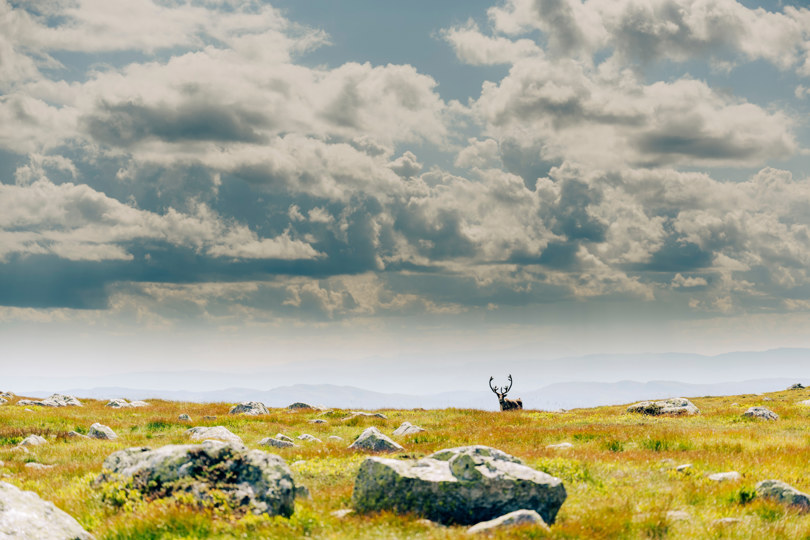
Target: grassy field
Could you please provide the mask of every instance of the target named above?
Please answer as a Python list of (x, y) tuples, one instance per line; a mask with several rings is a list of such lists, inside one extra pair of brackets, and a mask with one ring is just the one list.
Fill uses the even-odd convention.
[[(331, 512), (349, 508), (355, 474), (365, 456), (346, 448), (365, 427), (374, 425), (388, 435), (405, 420), (425, 428), (426, 432), (398, 439), (405, 449), (401, 457), (421, 457), (443, 448), (473, 444), (493, 446), (523, 459), (526, 464), (561, 478), (569, 495), (549, 533), (528, 527), (495, 534), (499, 538), (810, 538), (810, 517), (753, 496), (755, 483), (772, 478), (784, 481), (805, 492), (810, 492), (810, 408), (796, 403), (810, 397), (810, 390), (791, 390), (759, 396), (703, 397), (691, 398), (702, 413), (691, 417), (658, 418), (627, 414), (623, 405), (557, 413), (529, 411), (503, 413), (472, 410), (383, 410), (388, 419), (358, 418), (345, 422), (346, 411), (335, 410), (321, 415), (326, 424), (309, 424), (320, 412), (273, 409), (269, 415), (257, 417), (228, 416), (229, 404), (197, 404), (151, 400), (149, 408), (109, 409), (103, 401), (83, 400), (85, 407), (36, 408), (31, 412), (12, 404), (0, 406), (0, 478), (39, 495), (72, 515), (99, 539), (206, 538), (412, 538), (439, 539), (465, 537), (465, 527), (442, 527), (411, 517), (387, 513), (336, 517)], [(202, 511), (180, 501), (144, 501), (134, 493), (94, 488), (93, 483), (107, 454), (126, 447), (189, 443), (185, 430), (196, 425), (223, 425), (241, 437), (249, 448), (259, 448), (257, 441), (280, 432), (292, 437), (308, 432), (325, 442), (272, 450), (290, 463), (297, 482), (310, 488), (312, 500), (298, 500), (291, 519), (250, 516), (239, 518), (213, 507)], [(70, 430), (85, 432), (94, 421), (110, 426), (120, 437), (118, 441), (80, 440), (65, 437)], [(764, 405), (780, 415), (778, 422), (757, 421), (741, 417), (741, 413), (751, 406)], [(49, 443), (25, 453), (13, 450), (17, 443), (32, 432), (46, 437)], [(742, 480), (718, 483), (705, 478), (707, 474), (734, 470), (742, 474)], [(38, 471), (24, 466), (31, 460), (55, 467)], [(547, 445), (570, 441), (572, 449), (548, 449)], [(739, 518), (740, 522), (722, 525), (713, 522), (725, 517)], [(687, 512), (686, 520), (667, 516), (672, 510)], [(192, 423), (177, 420), (182, 412), (191, 415)], [(325, 441), (329, 435), (342, 436), (343, 442)], [(675, 470), (676, 465), (692, 464), (684, 473)]]

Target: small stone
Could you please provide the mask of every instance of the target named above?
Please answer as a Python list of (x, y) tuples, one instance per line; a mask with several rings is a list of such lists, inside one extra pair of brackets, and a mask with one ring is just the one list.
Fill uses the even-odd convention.
[(283, 434), (279, 433), (277, 433), (274, 438), (283, 441), (290, 442), (294, 442), (292, 438)]
[(108, 402), (104, 407), (117, 408), (129, 408), (133, 406), (126, 400), (122, 398), (113, 399)]
[(332, 435), (328, 437), (328, 440), (333, 441), (339, 442), (345, 440), (341, 437), (333, 435)]
[(190, 421), (192, 420), (190, 416), (189, 415), (184, 413), (179, 415), (178, 418), (181, 421)]
[(692, 468), (692, 464), (683, 464), (678, 466), (674, 469), (678, 472), (683, 473), (688, 471)]
[(29, 462), (24, 465), (26, 468), (34, 470), (46, 470), (54, 467), (54, 465), (46, 465), (39, 463), (33, 462)]
[(216, 420), (217, 418), (217, 416), (213, 415), (207, 415), (203, 417), (203, 420)]
[(392, 436), (401, 436), (410, 435), (426, 431), (425, 429), (418, 426), (413, 425), (408, 422), (403, 422), (397, 429), (393, 431)]
[(107, 426), (103, 425), (99, 423), (93, 423), (88, 431), (88, 435), (90, 438), (106, 440), (114, 440), (118, 438), (117, 434), (113, 430)]
[(348, 416), (342, 420), (347, 421), (359, 417), (364, 417), (375, 418), (386, 419), (388, 417), (381, 413), (370, 413), (362, 411), (351, 411), (349, 416)]
[(294, 443), (269, 437), (259, 440), (259, 445), (268, 446), (279, 448), (285, 448), (297, 446)]
[(314, 424), (324, 424), (328, 423), (324, 420), (322, 419), (313, 419), (309, 420), (309, 423)]
[(688, 521), (691, 517), (689, 513), (685, 511), (679, 510), (672, 510), (668, 511), (666, 515), (668, 520), (673, 521)]
[(342, 519), (351, 514), (354, 513), (354, 509), (342, 509), (331, 512), (330, 514), (335, 517), (339, 519)]
[(711, 474), (707, 476), (708, 479), (714, 481), (718, 482), (731, 481), (736, 481), (741, 479), (741, 475), (736, 471), (731, 471), (727, 472), (723, 472)]
[(304, 434), (298, 435), (297, 439), (304, 441), (316, 443), (318, 443), (322, 442), (321, 440), (309, 434)]
[(466, 530), (468, 534), (477, 534), (489, 532), (495, 529), (501, 529), (521, 525), (533, 524), (546, 530), (550, 530), (537, 511), (522, 509), (514, 511), (491, 520), (478, 523)]
[(91, 438), (86, 435), (82, 434), (75, 431), (71, 431), (66, 434), (67, 438), (89, 439)]
[(743, 417), (753, 418), (767, 420), (776, 420), (780, 417), (775, 413), (764, 407), (754, 406), (756, 407), (750, 407), (747, 411), (742, 414)]
[(565, 449), (572, 448), (573, 444), (569, 442), (562, 442), (560, 443), (547, 445), (546, 448), (551, 449)]
[(773, 401), (773, 399), (769, 397), (764, 397), (763, 396), (762, 401)]
[(37, 446), (47, 444), (47, 440), (39, 435), (33, 434), (23, 439), (17, 446)]
[(358, 437), (349, 447), (351, 449), (375, 452), (392, 452), (405, 449), (403, 447), (383, 434), (376, 427), (369, 427), (361, 433)]

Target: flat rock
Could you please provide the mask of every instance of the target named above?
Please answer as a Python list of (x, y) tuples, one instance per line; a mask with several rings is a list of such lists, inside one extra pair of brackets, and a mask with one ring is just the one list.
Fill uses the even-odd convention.
[(229, 412), (229, 414), (236, 415), (236, 414), (253, 415), (265, 415), (270, 413), (263, 403), (255, 401), (249, 401), (247, 402), (243, 402), (233, 407)]
[(105, 406), (111, 408), (130, 408), (133, 406), (125, 399), (121, 398), (117, 398), (109, 401)]
[(692, 466), (691, 464), (683, 464), (676, 467), (675, 470), (682, 473), (691, 470)]
[(339, 442), (345, 440), (341, 437), (333, 435), (332, 435), (328, 437), (327, 440)]
[(573, 444), (569, 442), (562, 442), (560, 443), (547, 445), (546, 448), (551, 449), (565, 449), (572, 448)]
[(687, 512), (682, 510), (669, 510), (666, 515), (667, 519), (671, 521), (687, 521), (691, 519), (691, 515)]
[(36, 470), (45, 470), (50, 469), (54, 467), (54, 465), (47, 465), (36, 462), (27, 462), (29, 463), (25, 463), (24, 467), (29, 469)]
[(755, 489), (758, 496), (776, 501), (782, 504), (796, 508), (804, 512), (810, 510), (810, 496), (783, 482), (778, 480), (769, 479), (761, 481), (755, 485)]
[(30, 491), (23, 491), (11, 484), (4, 482), (0, 482), (0, 538), (34, 540), (92, 540), (93, 536), (83, 529), (75, 519), (49, 502), (42, 499), (35, 493)]
[(310, 442), (316, 442), (318, 443), (323, 442), (319, 439), (309, 434), (304, 433), (300, 435), (296, 438), (299, 440)]
[(742, 414), (743, 417), (747, 417), (766, 420), (776, 420), (780, 417), (775, 413), (764, 407), (756, 406), (750, 408)]
[(627, 408), (627, 412), (644, 414), (649, 415), (691, 415), (699, 413), (698, 408), (687, 399), (683, 398), (671, 398), (666, 400), (654, 401), (644, 401), (631, 405)]
[(39, 435), (34, 434), (26, 436), (19, 444), (18, 442), (18, 446), (37, 446), (47, 444), (47, 440)]
[(258, 442), (259, 445), (274, 447), (279, 448), (285, 448), (297, 446), (292, 442), (286, 441), (270, 437), (268, 437), (263, 439)]
[(381, 413), (370, 413), (362, 411), (351, 411), (349, 415), (342, 420), (347, 421), (352, 419), (359, 417), (378, 418), (383, 419), (387, 419), (387, 416)]
[(293, 439), (286, 435), (279, 433), (277, 433), (274, 438), (280, 440), (290, 442), (294, 442)]
[(488, 521), (481, 522), (467, 529), (467, 534), (475, 534), (486, 533), (494, 530), (529, 524), (541, 527), (548, 530), (548, 526), (537, 512), (533, 510), (520, 509), (509, 513)]
[(403, 422), (397, 429), (393, 431), (392, 436), (401, 436), (410, 435), (426, 431), (425, 429), (407, 422)]
[(369, 427), (363, 431), (353, 443), (349, 447), (350, 449), (359, 450), (370, 452), (391, 452), (403, 450), (403, 447), (380, 432), (376, 427)]
[(191, 417), (187, 414), (183, 413), (185, 414), (181, 414), (178, 416), (178, 420), (183, 421), (191, 421)]
[(535, 510), (547, 524), (552, 524), (567, 495), (561, 480), (526, 466), (517, 458), (493, 448), (477, 445), (442, 450), (419, 460), (402, 460), (379, 457), (368, 457), (362, 464), (356, 477), (352, 499), (354, 508), (360, 512), (388, 510), (400, 513), (411, 513), (444, 524), (458, 524), (471, 525), (522, 509)]
[(192, 440), (203, 440), (214, 439), (241, 445), (243, 443), (240, 437), (236, 435), (223, 426), (213, 426), (209, 427), (205, 426), (201, 426), (197, 427), (193, 427), (186, 431)]
[(131, 448), (110, 454), (104, 462), (104, 471), (97, 481), (103, 482), (108, 480), (108, 472), (132, 478), (132, 486), (148, 497), (172, 497), (179, 493), (189, 493), (198, 500), (204, 500), (210, 497), (209, 493), (214, 489), (225, 495), (232, 507), (258, 514), (278, 515), (289, 517), (293, 513), (296, 488), (290, 469), (281, 457), (259, 450), (248, 450), (244, 446), (206, 439), (201, 445), (168, 445), (153, 450), (148, 448)]
[(731, 481), (736, 481), (741, 479), (742, 477), (740, 473), (736, 471), (730, 471), (724, 472), (710, 474), (706, 477), (710, 480), (718, 482)]
[(335, 517), (339, 519), (342, 519), (351, 514), (354, 513), (354, 509), (341, 509), (331, 512), (330, 514)]
[(117, 434), (109, 427), (105, 425), (98, 423), (93, 423), (88, 431), (88, 436), (89, 438), (105, 440), (114, 440), (118, 438)]

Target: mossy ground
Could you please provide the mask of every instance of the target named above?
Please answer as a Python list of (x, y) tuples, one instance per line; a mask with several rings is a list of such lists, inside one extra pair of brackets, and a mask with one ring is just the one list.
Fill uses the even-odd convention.
[[(231, 404), (197, 404), (150, 400), (150, 408), (109, 409), (103, 401), (83, 400), (84, 408), (33, 408), (32, 413), (12, 404), (0, 407), (0, 478), (56, 503), (99, 539), (216, 538), (408, 538), (440, 539), (465, 537), (465, 527), (438, 527), (414, 517), (384, 513), (335, 517), (332, 511), (349, 508), (355, 474), (365, 456), (346, 448), (366, 426), (374, 425), (388, 435), (405, 420), (423, 427), (428, 431), (398, 439), (405, 448), (402, 457), (419, 457), (443, 448), (473, 444), (494, 446), (562, 479), (569, 495), (549, 533), (537, 528), (521, 528), (495, 534), (495, 538), (810, 538), (810, 516), (752, 497), (756, 482), (773, 477), (810, 493), (810, 408), (796, 403), (810, 397), (810, 390), (792, 390), (761, 395), (691, 398), (702, 414), (690, 417), (649, 417), (625, 413), (625, 405), (575, 410), (559, 413), (524, 411), (504, 413), (454, 409), (436, 410), (383, 410), (388, 418), (357, 418), (344, 423), (340, 410), (324, 414), (325, 424), (310, 424), (319, 412), (272, 409), (269, 415), (254, 417), (227, 415)], [(324, 443), (300, 443), (297, 448), (269, 449), (289, 462), (297, 482), (310, 488), (312, 500), (298, 500), (291, 519), (249, 515), (237, 519), (220, 507), (196, 508), (191, 501), (164, 499), (146, 502), (129, 492), (116, 493), (92, 485), (107, 454), (127, 447), (190, 443), (184, 430), (196, 425), (224, 425), (255, 449), (259, 440), (280, 432), (293, 437), (306, 432), (322, 439)], [(67, 431), (85, 431), (95, 421), (110, 426), (121, 437), (117, 442), (66, 438)], [(743, 419), (740, 414), (753, 405), (764, 405), (780, 415), (778, 422)], [(25, 453), (14, 451), (14, 445), (31, 432), (45, 436), (50, 442)], [(705, 474), (733, 470), (743, 474), (740, 481), (714, 483)], [(677, 521), (666, 516), (669, 510), (684, 510), (690, 518)], [(24, 467), (31, 460), (55, 467), (38, 471)], [(569, 441), (572, 449), (546, 449), (546, 445)], [(734, 524), (714, 525), (714, 520), (730, 517), (742, 520)], [(675, 472), (675, 465), (692, 464), (686, 472)], [(177, 420), (180, 413), (189, 413), (192, 423)], [(344, 442), (326, 441), (329, 435), (339, 435)], [(201, 420), (205, 416), (217, 415), (216, 420)]]

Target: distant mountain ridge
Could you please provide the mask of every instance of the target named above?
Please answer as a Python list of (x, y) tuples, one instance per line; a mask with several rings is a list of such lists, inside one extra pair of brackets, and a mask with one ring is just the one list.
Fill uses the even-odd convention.
[[(470, 408), (486, 410), (498, 410), (497, 398), (488, 390), (444, 392), (424, 395), (377, 392), (356, 387), (325, 384), (300, 384), (264, 390), (238, 387), (205, 391), (137, 389), (122, 387), (70, 388), (58, 390), (81, 398), (108, 399), (123, 397), (130, 399), (163, 399), (175, 401), (206, 402), (223, 402), (260, 401), (271, 407), (285, 407), (297, 401), (337, 408), (377, 409), (384, 408)], [(581, 408), (628, 403), (641, 400), (674, 397), (691, 397), (731, 395), (768, 392), (782, 390), (797, 382), (808, 384), (808, 379), (769, 378), (742, 381), (700, 384), (671, 381), (568, 382), (551, 384), (513, 397), (521, 397), (526, 409), (551, 410)], [(25, 396), (44, 396), (56, 390), (43, 390), (18, 391)]]

